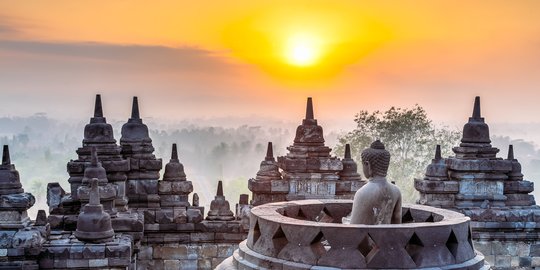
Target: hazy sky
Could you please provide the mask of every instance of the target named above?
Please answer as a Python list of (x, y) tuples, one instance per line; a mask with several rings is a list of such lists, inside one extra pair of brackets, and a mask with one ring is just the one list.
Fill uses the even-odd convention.
[(171, 119), (225, 116), (262, 116), (295, 121), (303, 115), (305, 97), (314, 96), (317, 118), (330, 122), (340, 118), (352, 122), (354, 113), (362, 109), (386, 109), (392, 106), (411, 107), (418, 102), (435, 121), (464, 123), (470, 114), (474, 95), (482, 95), (483, 115), (491, 122), (537, 122), (540, 112), (540, 1), (349, 1), (68, 1), (0, 1), (0, 115), (29, 115), (40, 111), (58, 117), (87, 119), (92, 111), (93, 96), (100, 92), (103, 96), (106, 117), (128, 118), (131, 96), (139, 95), (143, 116)]

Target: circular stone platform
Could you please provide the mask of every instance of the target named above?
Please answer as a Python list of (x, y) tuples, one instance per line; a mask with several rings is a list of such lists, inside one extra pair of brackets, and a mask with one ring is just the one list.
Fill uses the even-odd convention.
[(471, 236), (470, 219), (460, 213), (421, 205), (403, 205), (402, 224), (380, 225), (360, 225), (342, 224), (342, 219), (350, 213), (352, 208), (352, 200), (303, 200), (265, 204), (252, 209), (248, 239), (242, 242), (232, 256), (222, 263), (217, 269), (417, 269), (421, 268), (442, 269), (489, 269), (482, 254), (474, 250)]

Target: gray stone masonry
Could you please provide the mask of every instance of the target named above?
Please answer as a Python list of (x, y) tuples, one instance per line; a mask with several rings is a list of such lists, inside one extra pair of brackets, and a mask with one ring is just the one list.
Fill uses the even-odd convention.
[(427, 168), (424, 179), (415, 179), (415, 187), (420, 193), (419, 204), (451, 209), (463, 213), (471, 218), (472, 236), (478, 249), (486, 256), (486, 260), (496, 269), (533, 269), (540, 265), (540, 255), (535, 252), (540, 236), (540, 207), (536, 205), (534, 197), (531, 193), (534, 188), (532, 182), (523, 179), (520, 162), (514, 157), (513, 145), (509, 146), (507, 159), (497, 157), (498, 149), (491, 146), (488, 126), (481, 115), (480, 106), (480, 98), (476, 96), (472, 116), (464, 126), (460, 145), (453, 148), (454, 156), (443, 158), (440, 153), (440, 147), (437, 145), (435, 157)]

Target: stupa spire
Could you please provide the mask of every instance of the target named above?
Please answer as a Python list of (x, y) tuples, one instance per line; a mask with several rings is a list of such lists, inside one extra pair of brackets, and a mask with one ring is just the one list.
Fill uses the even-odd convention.
[(268, 142), (267, 148), (267, 152), (266, 155), (265, 160), (274, 160), (273, 149), (273, 147), (272, 142)]
[(314, 119), (314, 114), (313, 110), (312, 97), (308, 97), (307, 101), (306, 110), (306, 115), (305, 119), (308, 120)]
[(441, 147), (440, 145), (436, 145), (435, 158), (433, 159), (438, 160), (442, 159), (441, 151)]
[(481, 117), (480, 99), (480, 97), (478, 96), (476, 96), (475, 99), (473, 111), (472, 118), (475, 119), (480, 119)]
[(345, 153), (344, 158), (347, 159), (351, 159), (351, 155), (350, 144), (346, 144), (345, 147)]
[(138, 102), (138, 97), (136, 96), (133, 97), (132, 107), (131, 118), (134, 119), (140, 119), (139, 109)]
[(172, 147), (171, 160), (178, 160), (177, 144), (175, 143), (173, 143)]
[(508, 160), (512, 160), (516, 159), (514, 157), (513, 145), (509, 145), (508, 154), (507, 158)]
[(216, 196), (217, 197), (221, 196), (222, 198), (223, 194), (223, 187), (221, 179), (220, 181), (219, 179), (218, 184)]
[(3, 148), (2, 161), (2, 165), (10, 165), (11, 163), (9, 151), (9, 149), (8, 145), (4, 145)]
[(95, 118), (99, 117), (103, 117), (103, 112), (102, 108), (101, 95), (97, 93), (95, 101), (94, 116)]

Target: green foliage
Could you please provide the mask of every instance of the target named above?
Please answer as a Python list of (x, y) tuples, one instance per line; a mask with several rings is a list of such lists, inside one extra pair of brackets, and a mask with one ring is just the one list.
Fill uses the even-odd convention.
[(425, 169), (432, 159), (436, 145), (440, 144), (444, 151), (442, 155), (448, 155), (451, 148), (456, 145), (460, 138), (460, 132), (446, 127), (436, 127), (428, 117), (423, 107), (416, 105), (411, 109), (404, 109), (392, 107), (384, 112), (376, 111), (372, 113), (363, 110), (354, 117), (357, 125), (355, 129), (339, 138), (339, 143), (334, 152), (341, 156), (344, 151), (345, 144), (350, 143), (353, 157), (359, 162), (361, 160), (360, 155), (363, 149), (368, 148), (375, 139), (380, 139), (391, 154), (391, 162), (388, 174), (388, 179), (395, 182), (401, 189), (404, 201), (413, 203), (417, 195), (413, 183), (415, 177), (422, 177)]
[(228, 181), (224, 181), (224, 194), (226, 198), (229, 202), (231, 206), (231, 210), (235, 211), (234, 210), (234, 207), (239, 200), (241, 194), (247, 194), (251, 197), (251, 191), (248, 189), (247, 184), (248, 180), (244, 177), (236, 177), (238, 178), (231, 179)]

